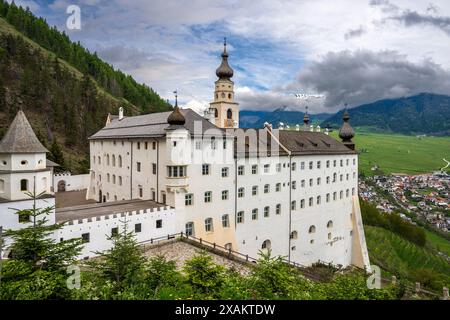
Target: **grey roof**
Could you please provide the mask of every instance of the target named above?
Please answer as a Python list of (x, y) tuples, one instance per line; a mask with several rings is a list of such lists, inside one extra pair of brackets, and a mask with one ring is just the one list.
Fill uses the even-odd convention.
[[(239, 158), (244, 156), (249, 157), (260, 155), (261, 156), (266, 155), (270, 152), (273, 157), (273, 152), (277, 152), (281, 156), (285, 156), (289, 154), (281, 145), (291, 152), (292, 155), (337, 154), (356, 154), (357, 152), (348, 148), (346, 145), (330, 136), (320, 132), (285, 130), (280, 130), (276, 129), (272, 130), (273, 135), (279, 140), (280, 144), (272, 150), (271, 146), (272, 140), (268, 134), (266, 129), (256, 130), (257, 134), (257, 141), (249, 135), (250, 137), (245, 143), (245, 150), (235, 140), (235, 156)], [(239, 140), (239, 135), (246, 131), (251, 129), (236, 129), (235, 134)]]
[(166, 205), (149, 200), (145, 200), (136, 199), (132, 200), (126, 200), (103, 203), (98, 203), (62, 208), (56, 208), (56, 222), (62, 222), (87, 218), (93, 218), (101, 216), (126, 212), (164, 207)]
[(356, 154), (357, 152), (348, 148), (346, 145), (332, 137), (321, 132), (302, 131), (284, 130), (279, 130), (279, 139), (282, 144), (295, 155), (300, 154)]
[(48, 159), (46, 159), (46, 167), (59, 167), (60, 165)]
[(0, 153), (44, 153), (49, 152), (41, 143), (37, 138), (34, 132), (23, 111), (19, 110), (16, 116), (10, 126), (8, 130), (0, 142)]
[[(161, 137), (166, 136), (166, 130), (171, 128), (168, 122), (168, 118), (172, 111), (168, 112), (153, 113), (139, 116), (126, 117), (121, 120), (115, 119), (88, 139), (103, 139), (126, 138)], [(197, 135), (198, 133), (194, 132), (194, 122), (199, 121), (198, 125), (201, 121), (202, 135), (208, 130), (215, 130), (217, 132), (225, 133), (225, 130), (219, 128), (191, 109), (180, 109), (181, 112), (185, 118), (185, 122), (184, 127), (188, 130), (191, 135)]]

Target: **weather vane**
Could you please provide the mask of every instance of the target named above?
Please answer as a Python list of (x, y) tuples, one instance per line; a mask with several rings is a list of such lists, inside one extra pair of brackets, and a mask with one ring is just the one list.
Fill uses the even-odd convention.
[(173, 92), (175, 96), (175, 106), (178, 106), (177, 101), (178, 93), (176, 89), (174, 92), (173, 90)]

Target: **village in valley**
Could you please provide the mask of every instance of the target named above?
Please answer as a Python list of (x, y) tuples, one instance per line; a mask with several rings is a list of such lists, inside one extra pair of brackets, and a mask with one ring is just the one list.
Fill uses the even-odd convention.
[(417, 219), (423, 221), (430, 226), (442, 232), (447, 233), (450, 231), (450, 205), (449, 201), (450, 185), (450, 175), (441, 171), (437, 172), (417, 175), (410, 175), (399, 173), (383, 176), (377, 175), (360, 180), (359, 185), (359, 192), (361, 198), (376, 205), (381, 212), (390, 213), (398, 212), (402, 218), (414, 224)]

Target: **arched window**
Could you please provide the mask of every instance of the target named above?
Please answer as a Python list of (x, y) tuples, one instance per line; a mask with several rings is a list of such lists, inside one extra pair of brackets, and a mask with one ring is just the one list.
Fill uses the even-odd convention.
[(227, 119), (232, 119), (232, 111), (233, 110), (229, 109), (227, 111)]
[(218, 118), (218, 109), (216, 108), (214, 108), (214, 117), (217, 118)]
[(189, 222), (185, 224), (185, 232), (187, 236), (193, 236), (194, 234), (194, 224), (193, 222)]
[(229, 99), (233, 98), (232, 97), (231, 93), (229, 93), (228, 96)]
[(120, 176), (118, 177), (119, 185), (122, 185), (122, 177)]
[(114, 175), (112, 175), (112, 183), (115, 184), (116, 182), (116, 176)]
[(110, 175), (111, 174), (107, 173), (107, 182), (110, 182)]
[(332, 228), (333, 227), (333, 223), (330, 219), (330, 221), (328, 221), (327, 226), (327, 228)]
[(295, 231), (292, 231), (290, 235), (290, 239), (297, 239), (298, 237), (298, 232), (294, 230)]
[(101, 158), (102, 157), (98, 156), (98, 164), (101, 164)]
[(42, 185), (44, 190), (46, 191), (47, 189), (47, 179), (48, 178), (44, 177), (42, 179)]
[(121, 169), (122, 165), (122, 158), (120, 154), (118, 157), (118, 165)]
[(110, 163), (110, 157), (108, 153), (106, 157), (106, 162), (108, 163), (106, 163), (109, 167)]
[(268, 240), (263, 241), (261, 248), (261, 249), (265, 250), (263, 249), (270, 250), (271, 248), (271, 241), (267, 239)]
[(116, 159), (115, 155), (112, 155), (112, 166), (115, 167), (116, 163)]
[(5, 183), (3, 179), (0, 179), (0, 193), (4, 193)]
[(313, 225), (312, 224), (309, 228), (309, 233), (315, 233), (316, 229), (317, 228)]
[(23, 179), (21, 180), (20, 181), (20, 185), (21, 191), (28, 191), (28, 181), (27, 179)]

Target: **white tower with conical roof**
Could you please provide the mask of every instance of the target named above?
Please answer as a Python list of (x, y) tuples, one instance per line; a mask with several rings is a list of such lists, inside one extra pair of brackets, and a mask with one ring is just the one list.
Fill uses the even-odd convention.
[(45, 192), (47, 195), (51, 193), (52, 178), (51, 169), (46, 166), (46, 153), (48, 150), (40, 143), (35, 134), (23, 111), (20, 110), (11, 124), (7, 132), (0, 142), (0, 198), (12, 201), (31, 199), (25, 192), (35, 192), (38, 194)]

